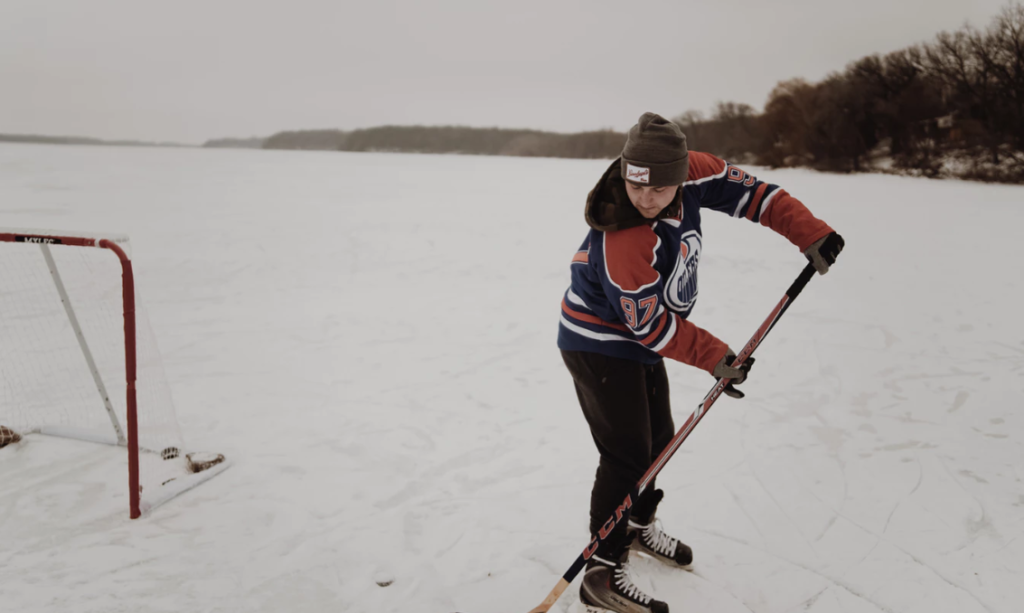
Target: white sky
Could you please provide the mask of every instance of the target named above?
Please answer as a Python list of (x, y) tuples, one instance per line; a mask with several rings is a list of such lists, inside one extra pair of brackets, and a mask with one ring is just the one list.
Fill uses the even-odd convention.
[(892, 51), (964, 25), (986, 26), (1005, 4), (1005, 0), (734, 0), (638, 2), (519, 0), (498, 3), (481, 0), (384, 1), (132, 0), (0, 0), (0, 132), (199, 142), (223, 136), (264, 136), (286, 129), (334, 128), (349, 129), (386, 124), (466, 125), (539, 128), (566, 132), (602, 128), (626, 129), (647, 109), (672, 117), (688, 109), (709, 110), (718, 99), (745, 102), (760, 108), (777, 81), (800, 76), (814, 81), (864, 55)]

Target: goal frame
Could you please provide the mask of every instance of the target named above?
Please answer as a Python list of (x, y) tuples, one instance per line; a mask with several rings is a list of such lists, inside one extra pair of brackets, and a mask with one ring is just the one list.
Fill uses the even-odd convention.
[[(109, 235), (84, 236), (40, 230), (22, 230), (0, 229), (0, 243), (23, 243), (40, 245), (53, 281), (61, 298), (63, 305), (100, 395), (103, 399), (117, 438), (116, 445), (126, 447), (128, 452), (128, 468), (130, 519), (138, 519), (143, 513), (141, 501), (137, 395), (136, 390), (137, 367), (135, 282), (131, 259), (121, 244), (128, 245), (127, 236)], [(124, 341), (126, 396), (126, 416), (125, 433), (121, 428), (76, 317), (73, 306), (66, 293), (58, 270), (48, 248), (49, 245), (63, 245), (77, 247), (88, 247), (108, 250), (119, 259), (122, 273), (121, 280)]]

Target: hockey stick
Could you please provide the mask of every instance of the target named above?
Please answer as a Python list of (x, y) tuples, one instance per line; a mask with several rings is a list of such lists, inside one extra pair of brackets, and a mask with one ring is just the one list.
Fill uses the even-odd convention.
[[(727, 379), (719, 379), (711, 390), (670, 441), (632, 491), (573, 563), (554, 588), (539, 606), (533, 609), (528, 613), (546, 613), (584, 567), (587, 561), (596, 551), (599, 545), (612, 531), (625, 515), (625, 511), (629, 509), (663, 468), (717, 399), (731, 380)], [(803, 270), (771, 313), (735, 359), (733, 367), (741, 366), (760, 344), (813, 276), (815, 272), (813, 264), (808, 264)]]

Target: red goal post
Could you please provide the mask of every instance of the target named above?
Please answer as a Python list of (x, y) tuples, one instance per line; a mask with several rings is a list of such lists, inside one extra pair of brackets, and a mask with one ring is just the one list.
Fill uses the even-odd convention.
[[(128, 237), (120, 235), (83, 235), (49, 231), (0, 229), (0, 245), (14, 250), (0, 256), (0, 269), (18, 268), (22, 260), (9, 256), (37, 245), (42, 254), (25, 254), (27, 262), (41, 255), (61, 303), (66, 320), (54, 315), (59, 310), (47, 303), (53, 291), (40, 290), (41, 299), (31, 293), (41, 315), (34, 312), (10, 318), (21, 324), (4, 326), (0, 319), (0, 345), (17, 345), (17, 337), (25, 326), (29, 342), (44, 345), (43, 364), (33, 369), (30, 378), (42, 377), (43, 382), (34, 382), (0, 381), (0, 426), (20, 434), (38, 433), (112, 443), (127, 447), (130, 517), (135, 520), (145, 511), (219, 473), (228, 465), (220, 454), (190, 454), (184, 449), (155, 341), (149, 343), (155, 356), (147, 361), (147, 368), (153, 371), (154, 416), (154, 432), (145, 445), (139, 445), (138, 362), (139, 357), (136, 290)], [(90, 247), (115, 254), (120, 264), (121, 317), (123, 321), (123, 362), (108, 356), (102, 360), (94, 358), (98, 344), (109, 355), (112, 331), (97, 331), (79, 323), (79, 311), (114, 307), (95, 305), (91, 293), (98, 288), (107, 299), (117, 287), (101, 290), (106, 284), (119, 285), (106, 270), (97, 273), (97, 279), (82, 279), (80, 291), (65, 283), (66, 267), (78, 271), (74, 262), (88, 260), (89, 256), (73, 257), (72, 253)], [(84, 360), (92, 380), (94, 394), (79, 390), (76, 394), (48, 393), (67, 377), (46, 374), (49, 362), (79, 364)], [(140, 478), (140, 450), (156, 457), (154, 482), (144, 486), (155, 495), (142, 499), (143, 484)], [(7, 294), (17, 294), (20, 286), (49, 285), (41, 272), (23, 274)], [(107, 389), (123, 387), (124, 429)], [(96, 428), (97, 407), (102, 401), (111, 423)], [(87, 408), (61, 408), (63, 395), (76, 395), (72, 405), (84, 404)], [(18, 411), (19, 401), (24, 405), (39, 404), (41, 409)], [(80, 270), (96, 271), (97, 265), (88, 261)], [(123, 382), (115, 381), (116, 373), (123, 363)], [(113, 430), (113, 439), (102, 434), (107, 427)], [(91, 401), (80, 402), (80, 396), (94, 396)], [(79, 348), (77, 353), (72, 342), (72, 332)], [(82, 418), (77, 414), (88, 411), (90, 416)], [(76, 373), (76, 377), (85, 381), (84, 373)], [(103, 317), (93, 317), (89, 320), (99, 322)], [(0, 368), (5, 355), (0, 352)], [(39, 400), (39, 395), (54, 397)], [(63, 357), (68, 351), (76, 356)]]

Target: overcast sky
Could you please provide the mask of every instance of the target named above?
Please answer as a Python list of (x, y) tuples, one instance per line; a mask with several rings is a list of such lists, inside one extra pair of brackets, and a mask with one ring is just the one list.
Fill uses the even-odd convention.
[(815, 81), (865, 55), (899, 49), (964, 25), (987, 26), (1007, 0), (731, 0), (640, 2), (525, 0), (490, 2), (483, 0), (381, 1), (295, 0), (272, 2), (253, 0), (0, 0), (0, 132), (87, 136), (199, 143), (218, 136), (265, 136), (284, 129), (355, 128), (386, 124), (464, 125), (539, 128), (565, 132), (601, 128), (626, 129), (647, 109), (671, 117), (689, 109), (708, 110), (719, 100), (743, 101), (760, 109), (777, 81), (799, 76)]

